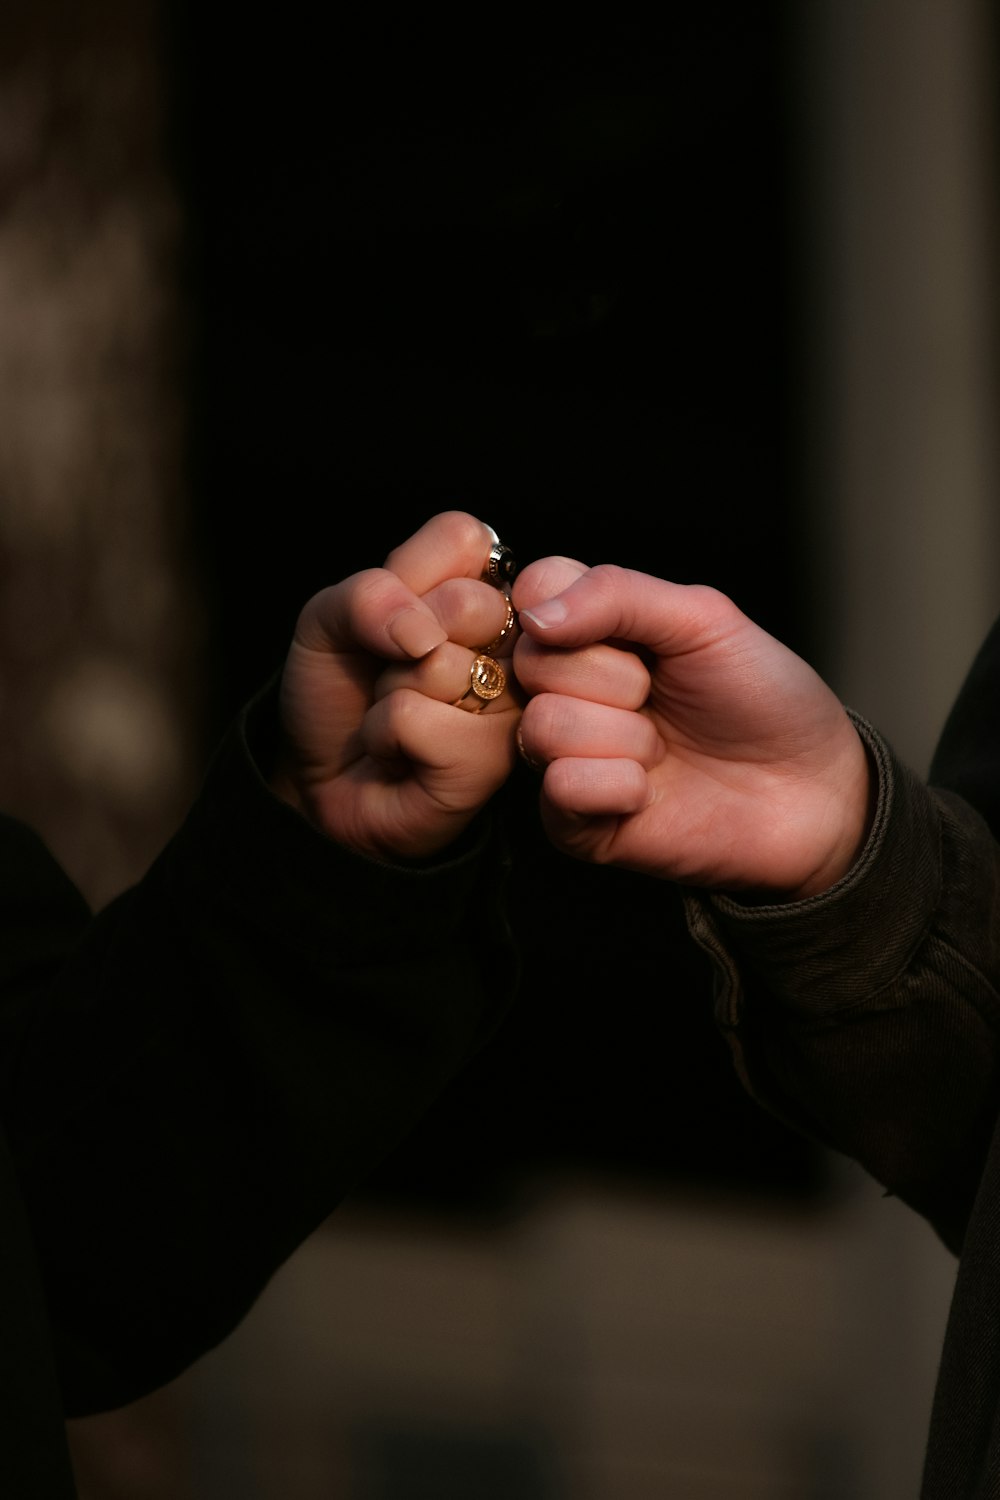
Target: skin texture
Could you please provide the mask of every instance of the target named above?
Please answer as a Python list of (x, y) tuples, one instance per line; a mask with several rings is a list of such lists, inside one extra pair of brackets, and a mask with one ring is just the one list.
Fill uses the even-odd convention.
[(581, 859), (616, 864), (689, 885), (788, 901), (820, 893), (846, 874), (864, 844), (870, 817), (870, 774), (864, 747), (837, 697), (806, 663), (747, 619), (728, 598), (707, 587), (678, 585), (615, 566), (588, 568), (569, 558), (546, 558), (526, 568), (514, 586), (522, 633), (513, 655), (519, 680), (528, 697), (519, 732), (524, 755), (543, 770), (540, 814), (554, 844)]
[(281, 685), (282, 742), (272, 781), (275, 791), (327, 836), (369, 857), (396, 862), (440, 857), (504, 781), (513, 764), (515, 730), (524, 756), (542, 772), (540, 810), (554, 844), (583, 860), (616, 864), (689, 885), (787, 901), (823, 892), (847, 872), (864, 843), (870, 817), (871, 785), (865, 750), (840, 702), (808, 665), (746, 618), (728, 598), (709, 588), (678, 585), (608, 564), (592, 569), (570, 558), (548, 557), (527, 567), (513, 586), (522, 625), (495, 652), (508, 669), (508, 690), (480, 714), (455, 706), (467, 689), (474, 655), (498, 636), (505, 623), (506, 600), (480, 577), (493, 533), (463, 511), (436, 516), (388, 556), (383, 567), (354, 575), (311, 598), (299, 619)]
[(271, 782), (274, 791), (328, 837), (368, 857), (392, 862), (428, 860), (448, 848), (508, 776), (513, 763), (518, 700), (510, 689), (480, 714), (453, 705), (469, 687), (470, 668), (477, 651), (497, 637), (506, 622), (506, 599), (480, 577), (493, 538), (489, 528), (466, 512), (447, 512), (436, 516), (388, 556), (383, 567), (364, 571), (318, 593), (303, 607), (283, 672), (280, 695), (281, 743)]

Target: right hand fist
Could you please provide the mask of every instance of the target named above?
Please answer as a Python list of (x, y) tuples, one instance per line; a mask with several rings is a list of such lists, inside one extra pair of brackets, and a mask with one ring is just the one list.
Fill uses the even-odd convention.
[(531, 697), (523, 712), (520, 735), (525, 756), (544, 769), (540, 807), (548, 833), (558, 846), (584, 859), (621, 865), (693, 886), (768, 893), (776, 900), (798, 899), (824, 890), (846, 873), (862, 848), (868, 825), (870, 772), (863, 744), (835, 694), (806, 663), (746, 618), (729, 599), (709, 587), (678, 585), (611, 565), (589, 569), (567, 558), (547, 558), (526, 568), (513, 588), (523, 633), (514, 652), (518, 680)]

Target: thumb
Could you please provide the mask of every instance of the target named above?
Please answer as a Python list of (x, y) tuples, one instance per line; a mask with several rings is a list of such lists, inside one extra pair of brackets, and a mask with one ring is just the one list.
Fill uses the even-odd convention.
[(586, 565), (574, 559), (562, 556), (548, 556), (529, 563), (519, 573), (512, 588), (512, 601), (516, 610), (532, 609), (534, 605), (550, 599), (567, 589), (575, 580), (588, 571)]
[(657, 656), (666, 657), (702, 647), (745, 620), (729, 599), (709, 586), (676, 584), (629, 569), (607, 564), (592, 568), (556, 595), (520, 608), (521, 628), (537, 641), (560, 647), (580, 647), (611, 638), (649, 647)]

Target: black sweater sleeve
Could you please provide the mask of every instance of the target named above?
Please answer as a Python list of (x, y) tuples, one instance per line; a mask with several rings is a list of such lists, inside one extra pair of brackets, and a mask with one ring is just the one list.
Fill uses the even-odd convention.
[(170, 1378), (234, 1327), (275, 1268), (400, 1137), (495, 1026), (508, 1001), (513, 969), (507, 932), (498, 916), (505, 861), (487, 816), (456, 858), (430, 868), (394, 868), (357, 858), (321, 837), (267, 790), (247, 740), (265, 739), (270, 705), (264, 701), (240, 721), (215, 762), (200, 801), (144, 880), (94, 918), (31, 833), (7, 821), (0, 828), (0, 1026), (3, 1035), (0, 1105), (49, 1309), (66, 1409), (72, 1413), (120, 1404)]

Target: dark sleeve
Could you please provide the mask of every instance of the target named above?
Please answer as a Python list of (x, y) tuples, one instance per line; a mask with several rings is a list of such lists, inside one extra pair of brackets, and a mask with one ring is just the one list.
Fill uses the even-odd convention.
[(47, 1297), (67, 1411), (80, 1412), (120, 1404), (167, 1380), (233, 1328), (275, 1268), (396, 1142), (496, 1025), (507, 1003), (513, 967), (500, 910), (504, 860), (487, 819), (454, 859), (429, 869), (391, 868), (356, 857), (324, 839), (268, 791), (248, 747), (248, 734), (266, 739), (266, 702), (234, 729), (184, 827), (140, 884), (94, 919), (33, 836), (10, 822), (0, 832), (2, 1111)]
[(962, 797), (982, 816), (996, 838), (1000, 838), (1000, 624), (998, 620), (981, 648), (946, 723), (932, 762), (930, 780), (933, 785), (947, 788)]
[[(935, 786), (928, 787), (901, 765), (874, 730), (857, 720), (878, 775), (878, 802), (872, 834), (858, 864), (835, 888), (817, 898), (788, 905), (746, 906), (724, 897), (688, 896), (690, 931), (715, 960), (718, 1015), (745, 1084), (762, 1103), (801, 1130), (860, 1161), (876, 1179), (931, 1220), (949, 1245), (960, 1248), (1000, 1107), (1000, 852), (988, 822), (965, 798), (975, 795), (991, 818), (999, 807), (1000, 745), (996, 739), (1000, 657), (994, 630), (952, 715), (934, 768)], [(985, 667), (993, 671), (993, 693), (983, 698)]]

